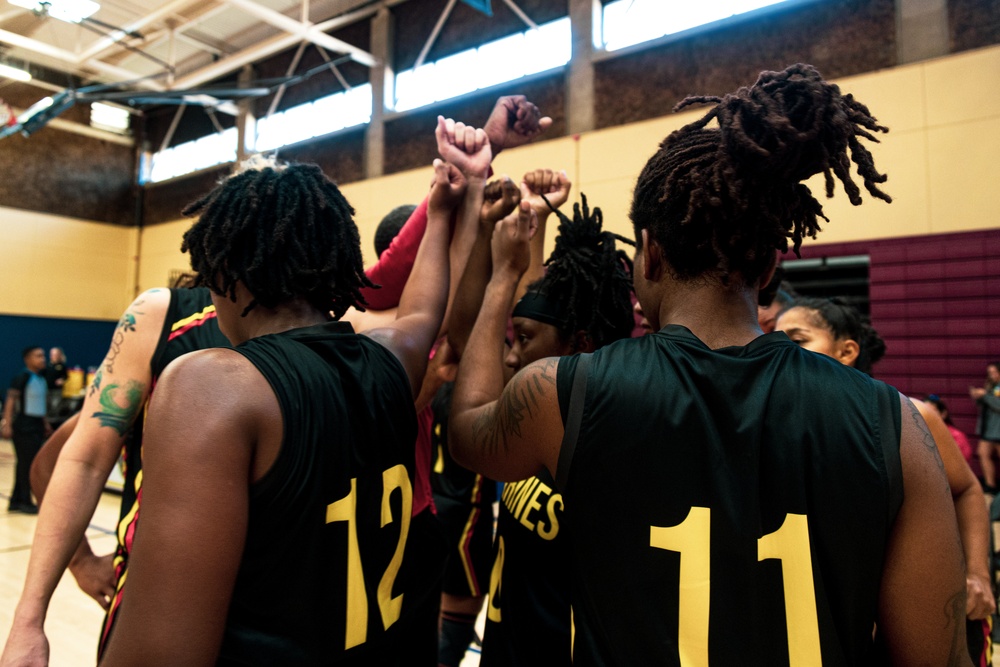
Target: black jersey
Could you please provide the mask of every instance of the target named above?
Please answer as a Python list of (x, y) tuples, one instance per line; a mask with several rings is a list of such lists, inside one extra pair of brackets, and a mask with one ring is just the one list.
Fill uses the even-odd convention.
[[(220, 331), (210, 292), (207, 288), (170, 289), (170, 301), (156, 348), (150, 362), (151, 384), (150, 399), (159, 377), (170, 362), (191, 351), (219, 347), (229, 347), (230, 343)], [(124, 479), (120, 518), (116, 533), (118, 541), (114, 562), (116, 581), (116, 590), (106, 615), (99, 648), (99, 655), (104, 650), (122, 600), (128, 563), (139, 515), (141, 498), (142, 436), (146, 409), (149, 403), (148, 398), (146, 404), (137, 416), (134, 424), (126, 438), (122, 454)]]
[(431, 484), (436, 504), (439, 498), (471, 503), (474, 496), (476, 503), (492, 503), (495, 499), (495, 492), (486, 486), (494, 484), (480, 475), (471, 471), (455, 462), (451, 456), (448, 445), (448, 426), (454, 383), (446, 381), (439, 389), (431, 403), (432, 414), (431, 441), (433, 461)]
[(442, 591), (451, 595), (473, 597), (485, 595), (489, 577), (493, 537), (493, 506), (496, 496), (496, 483), (461, 466), (451, 457), (448, 444), (448, 424), (454, 383), (447, 382), (440, 387), (431, 403), (432, 419), (430, 436), (434, 463), (431, 476), (431, 486), (438, 517), (448, 537), (448, 554)]
[[(711, 350), (686, 329), (672, 325), (655, 334), (613, 344), (592, 355), (580, 427), (564, 490), (572, 556), (576, 665), (862, 665), (872, 660), (872, 634), (886, 543), (902, 498), (899, 394), (893, 389), (831, 359), (798, 348), (781, 333), (763, 335), (746, 346)], [(560, 359), (558, 385), (561, 407), (566, 405), (579, 357)]]
[(544, 472), (527, 480), (505, 484), (500, 500), (488, 605), (481, 664), (485, 667), (570, 666), (571, 660), (570, 574), (565, 523), (563, 519), (563, 499), (550, 475)]
[(393, 640), (408, 621), (407, 596), (417, 573), (408, 570), (404, 556), (411, 516), (416, 419), (409, 380), (400, 362), (384, 347), (369, 338), (354, 334), (349, 324), (335, 322), (252, 339), (236, 347), (268, 380), (280, 405), (284, 427), (281, 451), (268, 473), (250, 488), (247, 538), (233, 593), (220, 655), (220, 664), (261, 665), (401, 665), (409, 647)]

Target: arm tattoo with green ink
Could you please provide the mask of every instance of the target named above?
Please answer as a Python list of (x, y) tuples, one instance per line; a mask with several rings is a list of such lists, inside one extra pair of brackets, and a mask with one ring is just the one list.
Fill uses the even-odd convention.
[(116, 384), (109, 384), (101, 392), (99, 400), (103, 410), (93, 413), (92, 417), (98, 419), (102, 426), (111, 427), (123, 436), (132, 425), (137, 414), (142, 405), (143, 397), (143, 385), (131, 379), (123, 390), (119, 391), (120, 387)]
[(546, 386), (556, 384), (557, 357), (544, 360), (543, 365), (528, 374), (515, 376), (495, 403), (482, 411), (473, 424), (473, 441), (478, 448), (486, 451), (491, 455), (495, 455), (501, 446), (507, 451), (509, 438), (522, 436), (521, 423), (527, 416), (533, 416), (545, 394)]
[[(140, 310), (131, 311), (124, 313), (116, 325), (109, 351), (102, 366), (102, 370), (106, 366), (108, 373), (114, 373), (114, 365), (121, 350), (125, 337), (126, 332), (136, 332), (137, 316), (145, 314)], [(143, 301), (138, 301), (132, 306), (138, 306), (142, 305)]]
[(100, 390), (103, 377), (103, 372), (104, 366), (102, 365), (97, 371), (91, 385), (88, 395), (91, 396), (99, 390)]

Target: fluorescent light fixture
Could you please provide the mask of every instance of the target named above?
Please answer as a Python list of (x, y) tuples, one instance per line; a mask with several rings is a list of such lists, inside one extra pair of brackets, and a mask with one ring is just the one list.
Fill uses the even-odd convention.
[(31, 80), (32, 78), (31, 74), (27, 71), (6, 65), (0, 63), (0, 77), (26, 82)]
[(100, 9), (100, 5), (92, 0), (8, 0), (9, 3), (41, 14), (45, 14), (54, 18), (73, 23), (78, 23), (92, 15)]
[(127, 110), (117, 107), (101, 103), (92, 103), (91, 107), (90, 122), (91, 126), (119, 133), (125, 133), (129, 130), (130, 115)]

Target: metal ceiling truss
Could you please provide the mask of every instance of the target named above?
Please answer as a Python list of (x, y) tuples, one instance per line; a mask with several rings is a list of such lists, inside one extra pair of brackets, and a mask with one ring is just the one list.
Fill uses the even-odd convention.
[[(330, 36), (328, 32), (371, 17), (381, 8), (400, 4), (407, 0), (345, 0), (336, 3), (337, 14), (332, 18), (316, 23), (309, 20), (310, 0), (302, 0), (295, 18), (251, 0), (172, 0), (158, 8), (98, 38), (81, 50), (74, 52), (40, 39), (0, 29), (0, 43), (59, 62), (59, 69), (97, 81), (132, 85), (151, 90), (179, 90), (207, 83), (302, 43), (310, 43), (325, 51), (349, 55), (352, 60), (369, 67), (383, 66), (373, 55), (360, 48)], [(276, 27), (279, 31), (242, 49), (196, 33), (194, 29), (228, 9), (236, 9), (257, 19), (271, 31)], [(108, 61), (125, 58), (127, 48), (149, 50), (168, 41), (171, 57), (166, 58), (168, 65), (153, 75)], [(178, 42), (195, 47), (201, 55), (192, 56), (181, 62), (174, 62)], [(0, 22), (23, 14), (28, 10), (14, 10), (0, 13)], [(206, 58), (213, 61), (185, 69), (184, 64)], [(154, 26), (140, 42), (133, 35)]]

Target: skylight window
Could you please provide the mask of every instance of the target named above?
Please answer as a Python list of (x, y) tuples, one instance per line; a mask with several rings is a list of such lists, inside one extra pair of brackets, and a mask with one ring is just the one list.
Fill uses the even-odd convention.
[(494, 85), (565, 65), (570, 60), (572, 48), (569, 17), (542, 25), (535, 29), (509, 36), (413, 69), (402, 71), (396, 77), (396, 111), (406, 111)]
[(236, 158), (237, 134), (236, 128), (231, 128), (219, 133), (213, 134), (194, 141), (183, 143), (153, 155), (150, 182), (157, 182), (227, 162), (234, 162)]
[(346, 128), (366, 123), (371, 119), (372, 105), (372, 94), (370, 84), (363, 84), (346, 91), (327, 96), (305, 104), (290, 108), (257, 122), (256, 151), (267, 151)]
[(90, 122), (93, 127), (103, 129), (121, 134), (127, 133), (130, 126), (130, 114), (126, 109), (106, 104), (96, 102), (91, 104)]
[(713, 0), (698, 2), (665, 2), (661, 0), (620, 0), (605, 5), (603, 17), (603, 39), (605, 51), (613, 51), (668, 35), (674, 34), (767, 6), (779, 4), (788, 0)]

